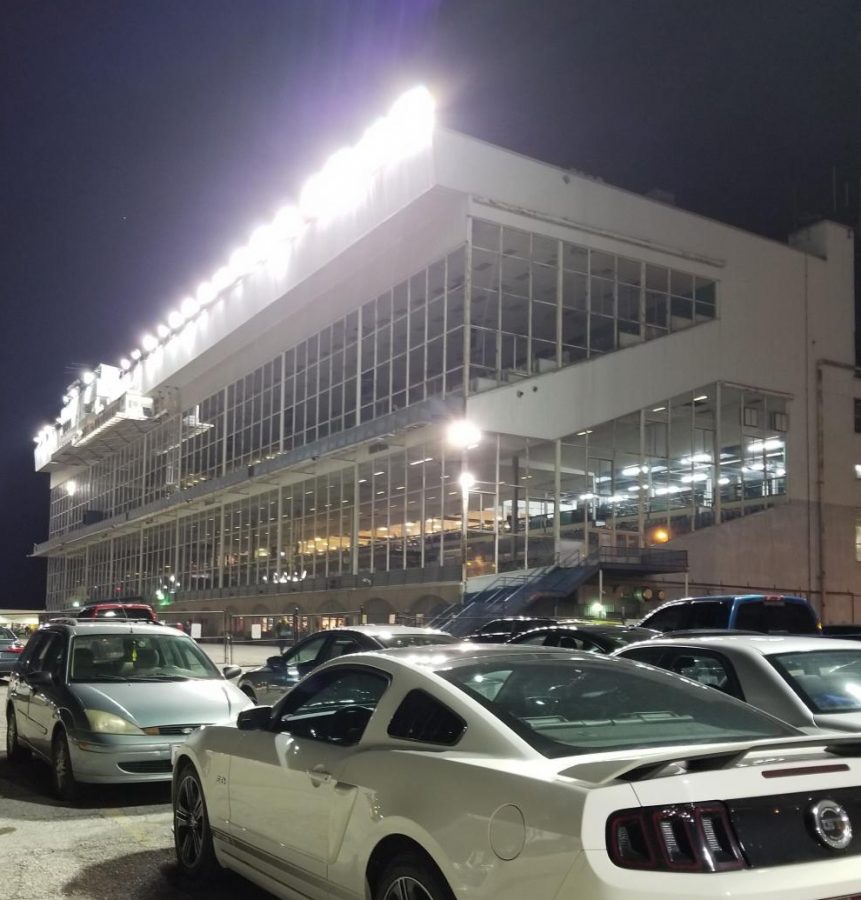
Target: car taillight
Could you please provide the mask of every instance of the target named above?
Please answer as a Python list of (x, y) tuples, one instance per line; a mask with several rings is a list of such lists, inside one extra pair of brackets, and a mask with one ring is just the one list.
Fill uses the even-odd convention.
[(744, 868), (746, 864), (724, 805), (718, 802), (709, 802), (629, 809), (616, 812), (607, 821), (607, 847), (611, 860), (619, 867), (660, 871), (712, 872)]
[(7, 646), (6, 651), (18, 654), (23, 652), (25, 645), (22, 643), (15, 643)]

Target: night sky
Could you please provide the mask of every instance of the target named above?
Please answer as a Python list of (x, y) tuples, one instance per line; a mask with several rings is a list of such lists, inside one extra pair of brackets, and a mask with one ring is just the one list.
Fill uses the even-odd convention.
[(0, 267), (4, 320), (0, 338), (3, 389), (0, 393), (0, 562), (3, 574), (2, 607), (42, 606), (45, 563), (26, 559), (33, 543), (47, 538), (48, 477), (32, 472), (33, 434), (58, 414), (64, 388), (86, 367), (118, 361), (172, 306), (224, 261), (231, 249), (291, 198), (332, 151), (354, 139), (404, 89), (421, 80), (435, 92), (442, 124), (503, 146), (641, 192), (656, 188), (673, 193), (679, 206), (779, 239), (817, 214), (856, 222), (861, 159), (861, 3), (853, 0), (256, 0), (1, 0), (0, 23)]

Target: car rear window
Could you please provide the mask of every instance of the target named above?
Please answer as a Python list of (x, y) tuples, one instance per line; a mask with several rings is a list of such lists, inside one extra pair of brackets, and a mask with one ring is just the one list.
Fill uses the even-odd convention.
[(861, 649), (856, 650), (829, 650), (776, 654), (768, 657), (769, 661), (811, 710), (818, 713), (856, 713), (861, 711)]
[(671, 674), (597, 656), (591, 660), (573, 659), (489, 661), (442, 671), (438, 673), (479, 702), (539, 752), (548, 757), (676, 745), (775, 738), (798, 734), (796, 730), (745, 704), (703, 686), (690, 684)]
[(767, 604), (760, 600), (740, 602), (736, 615), (735, 628), (742, 630), (750, 630), (768, 633), (813, 634), (818, 632), (817, 621), (814, 613), (806, 604), (786, 601), (779, 604)]

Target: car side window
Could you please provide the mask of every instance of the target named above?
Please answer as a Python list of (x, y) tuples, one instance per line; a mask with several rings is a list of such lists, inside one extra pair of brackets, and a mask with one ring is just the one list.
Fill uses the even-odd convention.
[(349, 654), (360, 652), (368, 648), (358, 639), (350, 635), (340, 635), (333, 638), (326, 650), (325, 655), (326, 660)]
[(295, 665), (313, 662), (316, 660), (329, 636), (324, 634), (317, 636), (308, 639), (289, 651), (284, 655), (284, 659), (287, 664)]
[(663, 661), (664, 667), (707, 686), (712, 687), (742, 699), (740, 688), (732, 664), (723, 656), (694, 649), (682, 648), (672, 652)]
[(623, 651), (618, 655), (625, 659), (641, 662), (660, 667), (662, 658), (666, 652), (664, 647), (643, 647)]
[(382, 673), (365, 667), (347, 668), (342, 667), (319, 673), (310, 677), (287, 695), (284, 701), (276, 711), (277, 730), (285, 731), (297, 737), (347, 746), (357, 743), (361, 738), (370, 719), (389, 683), (388, 677)]
[(541, 646), (551, 646), (555, 645), (554, 635), (542, 632), (533, 635), (529, 635), (517, 640), (517, 644), (525, 644)]
[(688, 604), (688, 617), (685, 627), (691, 629), (725, 629), (729, 627), (730, 613), (730, 601), (707, 601)]
[(643, 621), (644, 627), (649, 627), (664, 632), (684, 629), (685, 625), (687, 604), (677, 604), (657, 611)]
[(62, 636), (54, 632), (46, 632), (41, 635), (42, 639), (34, 649), (33, 655), (29, 657), (25, 665), (25, 670), (29, 673), (40, 671), (48, 671), (56, 677), (62, 676), (65, 659), (64, 647), (65, 643)]
[(455, 745), (466, 730), (466, 721), (424, 690), (414, 689), (408, 693), (395, 712), (388, 727), (387, 733), (392, 737), (407, 740), (449, 746)]

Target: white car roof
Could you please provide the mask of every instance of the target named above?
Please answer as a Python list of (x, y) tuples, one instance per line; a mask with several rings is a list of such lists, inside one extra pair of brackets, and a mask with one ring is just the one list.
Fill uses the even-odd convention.
[(861, 642), (824, 637), (797, 635), (776, 635), (772, 634), (750, 635), (727, 635), (693, 636), (682, 635), (672, 638), (657, 638), (635, 645), (631, 644), (619, 651), (620, 655), (635, 646), (681, 646), (711, 648), (723, 647), (754, 655), (768, 656), (780, 653), (809, 652), (819, 650), (853, 650), (861, 652)]

